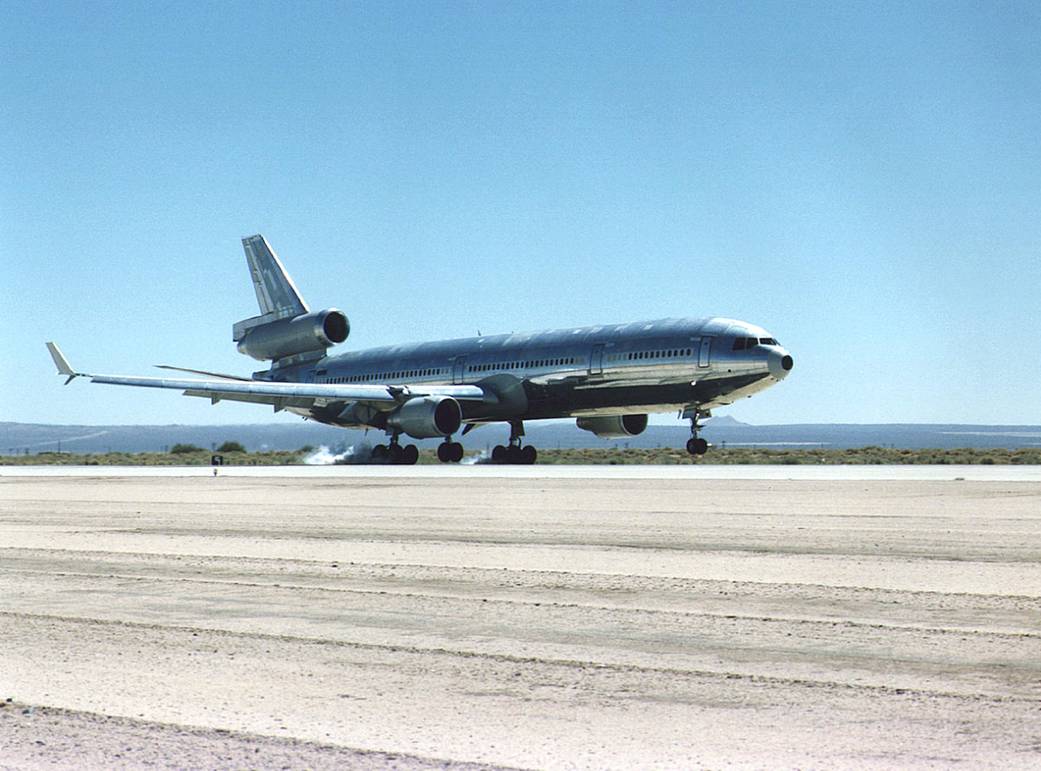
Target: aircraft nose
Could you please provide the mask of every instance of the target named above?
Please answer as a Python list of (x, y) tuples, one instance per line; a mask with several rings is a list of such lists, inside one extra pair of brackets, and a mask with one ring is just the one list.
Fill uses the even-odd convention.
[(792, 356), (786, 352), (780, 351), (772, 351), (770, 355), (768, 364), (770, 373), (773, 377), (779, 380), (785, 378), (794, 366), (794, 361)]

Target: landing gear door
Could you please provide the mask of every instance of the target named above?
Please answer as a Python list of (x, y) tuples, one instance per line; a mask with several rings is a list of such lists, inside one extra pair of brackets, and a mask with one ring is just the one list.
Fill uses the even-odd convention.
[(453, 384), (464, 384), (466, 368), (466, 356), (458, 356), (453, 361), (453, 375), (452, 380)]
[(589, 376), (599, 376), (603, 374), (603, 368), (604, 344), (597, 344), (593, 346), (590, 359)]
[(698, 358), (698, 368), (709, 368), (710, 362), (712, 337), (701, 337)]

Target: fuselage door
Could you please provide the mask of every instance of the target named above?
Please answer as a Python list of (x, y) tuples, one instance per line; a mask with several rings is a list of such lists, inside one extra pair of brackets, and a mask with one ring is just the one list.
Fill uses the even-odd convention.
[(453, 361), (453, 384), (464, 384), (466, 368), (466, 356), (457, 356)]
[(604, 344), (595, 344), (592, 349), (589, 368), (589, 376), (602, 375), (603, 369)]
[(711, 337), (703, 337), (700, 342), (698, 361), (698, 368), (706, 368), (710, 366), (711, 345), (712, 339)]

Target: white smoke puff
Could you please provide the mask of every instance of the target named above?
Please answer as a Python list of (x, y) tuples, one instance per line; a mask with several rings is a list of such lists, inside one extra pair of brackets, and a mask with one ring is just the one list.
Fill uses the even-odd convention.
[(486, 450), (467, 457), (460, 461), (460, 465), (474, 465), (488, 463), (490, 462), (490, 455)]
[(328, 446), (322, 445), (303, 459), (303, 463), (307, 465), (331, 465), (342, 462), (347, 458), (354, 454), (354, 450), (353, 446), (349, 447), (343, 452), (334, 454)]

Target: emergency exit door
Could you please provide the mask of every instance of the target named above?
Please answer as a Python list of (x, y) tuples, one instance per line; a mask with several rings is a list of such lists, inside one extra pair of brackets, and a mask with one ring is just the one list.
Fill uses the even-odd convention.
[(710, 366), (711, 345), (712, 341), (712, 337), (705, 337), (701, 339), (698, 358), (698, 368), (706, 368)]
[(452, 382), (455, 384), (463, 384), (465, 380), (466, 364), (466, 356), (459, 356), (454, 359), (453, 366), (453, 375)]
[(589, 375), (601, 375), (603, 372), (603, 360), (605, 344), (595, 344), (592, 349), (589, 370)]

